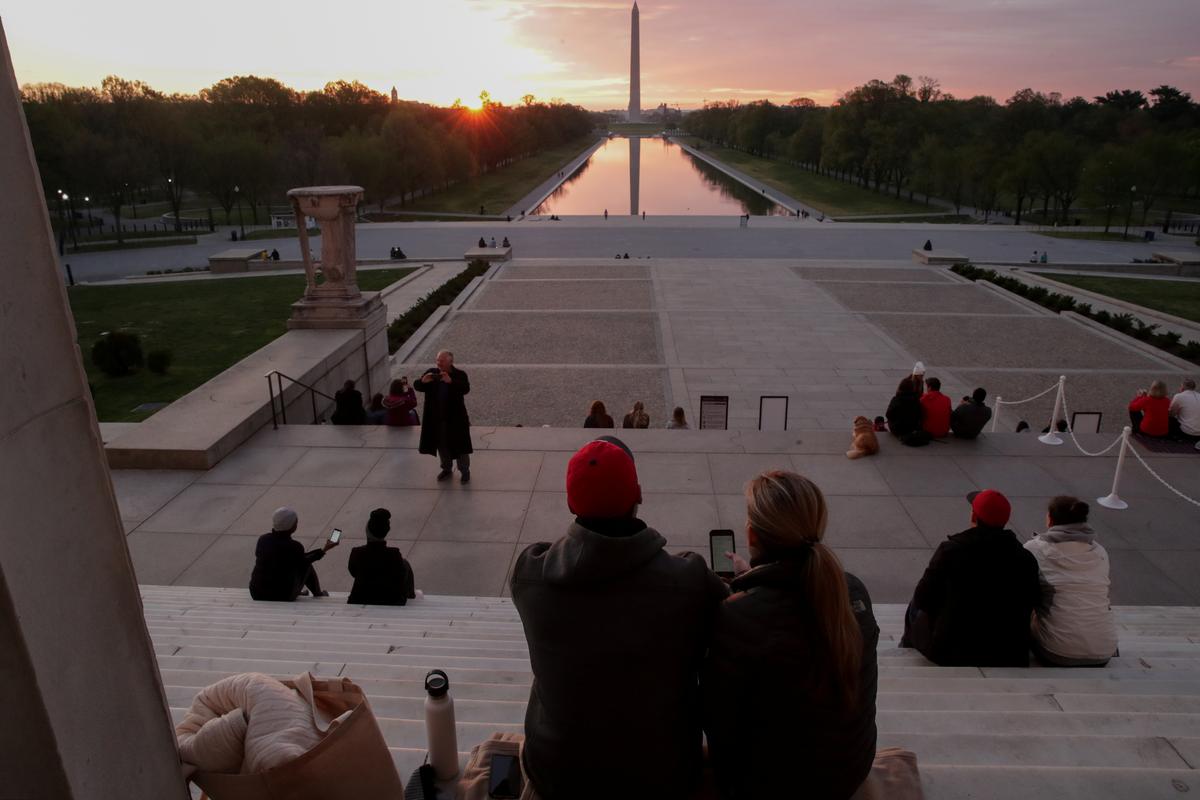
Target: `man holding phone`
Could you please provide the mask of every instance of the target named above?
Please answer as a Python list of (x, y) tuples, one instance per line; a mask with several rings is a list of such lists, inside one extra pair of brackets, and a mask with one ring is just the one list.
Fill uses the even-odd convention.
[(526, 715), (523, 766), (539, 797), (579, 799), (622, 797), (686, 798), (694, 788), (702, 769), (698, 673), (716, 613), (728, 590), (697, 553), (668, 554), (663, 536), (636, 517), (641, 494), (632, 452), (619, 439), (607, 435), (584, 446), (569, 461), (566, 477), (567, 506), (576, 519), (558, 542), (532, 544), (518, 557), (511, 582), (512, 596), (524, 626), (534, 678)]
[(256, 600), (290, 602), (295, 600), (306, 587), (313, 597), (326, 597), (329, 593), (322, 590), (313, 564), (324, 556), (325, 552), (337, 546), (340, 533), (326, 541), (322, 548), (306, 552), (301, 544), (292, 538), (298, 526), (298, 515), (292, 508), (282, 507), (273, 512), (272, 531), (258, 538), (255, 552), (256, 560), (249, 586), (251, 597)]
[(451, 477), (453, 462), (457, 461), (462, 484), (470, 482), (470, 455), (473, 451), (469, 429), (470, 424), (463, 397), (471, 391), (467, 373), (455, 367), (453, 352), (441, 350), (436, 357), (436, 366), (425, 371), (411, 388), (425, 395), (424, 413), (419, 446), (419, 453), (439, 456), (441, 467), (437, 480), (444, 481)]

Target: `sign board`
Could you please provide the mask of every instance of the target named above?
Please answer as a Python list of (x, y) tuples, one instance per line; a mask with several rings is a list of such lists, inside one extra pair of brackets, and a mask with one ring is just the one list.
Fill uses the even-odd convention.
[(760, 396), (760, 409), (758, 430), (763, 431), (783, 431), (787, 430), (788, 404), (789, 400), (788, 396)]
[(729, 400), (728, 396), (700, 396), (700, 408), (699, 429), (727, 430), (728, 424), (728, 410)]
[(1102, 416), (1102, 412), (1073, 412), (1071, 419), (1071, 431), (1078, 433), (1099, 433)]

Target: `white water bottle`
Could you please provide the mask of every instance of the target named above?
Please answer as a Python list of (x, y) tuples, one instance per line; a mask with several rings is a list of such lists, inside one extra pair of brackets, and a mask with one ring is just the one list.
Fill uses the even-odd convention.
[(425, 702), (425, 713), (429, 762), (434, 769), (438, 781), (447, 781), (456, 777), (459, 771), (459, 764), (454, 705), (449, 693), (448, 677), (444, 671), (435, 669), (428, 673), (425, 680), (427, 695)]

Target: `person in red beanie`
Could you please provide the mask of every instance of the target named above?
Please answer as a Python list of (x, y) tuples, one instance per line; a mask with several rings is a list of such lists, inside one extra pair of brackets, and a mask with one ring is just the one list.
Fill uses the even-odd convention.
[(561, 540), (530, 545), (517, 559), (510, 584), (513, 601), (522, 619), (534, 678), (525, 716), (524, 770), (542, 800), (624, 797), (687, 798), (695, 789), (703, 768), (698, 674), (718, 607), (727, 594), (726, 586), (696, 553), (668, 554), (664, 537), (636, 516), (642, 497), (632, 452), (619, 439), (607, 435), (585, 445), (569, 461), (566, 474), (567, 505), (575, 519)]
[(970, 528), (952, 536), (939, 545), (916, 588), (906, 614), (905, 631), (900, 646), (917, 649), (933, 662), (943, 666), (1029, 666), (1031, 612), (1042, 602), (1037, 560), (1006, 527), (1011, 514), (1011, 504), (1002, 493), (990, 489), (966, 495), (971, 507)]

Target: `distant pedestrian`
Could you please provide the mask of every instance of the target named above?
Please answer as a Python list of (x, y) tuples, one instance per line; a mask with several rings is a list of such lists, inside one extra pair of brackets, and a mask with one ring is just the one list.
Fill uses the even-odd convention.
[(599, 400), (594, 400), (589, 409), (589, 415), (585, 419), (583, 428), (614, 428), (615, 426), (613, 418), (607, 414), (605, 404)]
[(485, 248), (487, 247), (487, 243), (483, 237), (480, 237), (479, 241), (478, 242), (478, 247), (481, 248)]
[(495, 238), (494, 236), (490, 238), (490, 246), (491, 248), (495, 248), (497, 247), (497, 243)]
[(280, 256), (279, 251), (276, 249), (272, 249), (270, 256), (272, 261), (280, 261)]
[(480, 206), (479, 214), (482, 216), (485, 214), (485, 209), (484, 204)]
[(931, 242), (928, 238), (923, 247), (923, 251), (932, 251), (933, 247)]
[(608, 210), (606, 209), (604, 209), (603, 215), (605, 220), (609, 219), (608, 218)]
[(643, 210), (641, 213), (641, 217), (643, 221), (645, 220), (646, 216), (646, 212)]
[(643, 401), (635, 401), (630, 412), (626, 414), (623, 420), (623, 428), (629, 429), (634, 428), (649, 428), (650, 424), (650, 420), (649, 416), (645, 411)]
[(676, 407), (673, 411), (672, 418), (667, 424), (667, 429), (689, 429), (689, 425), (686, 419), (685, 412), (682, 407)]
[(507, 248), (511, 246), (508, 238), (504, 236), (502, 243), (502, 247)]
[(362, 395), (356, 388), (354, 380), (348, 380), (344, 382), (343, 388), (335, 393), (335, 410), (331, 417), (332, 425), (361, 425), (366, 423), (366, 412), (364, 407)]

